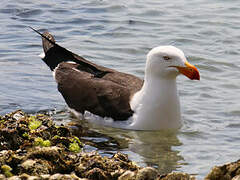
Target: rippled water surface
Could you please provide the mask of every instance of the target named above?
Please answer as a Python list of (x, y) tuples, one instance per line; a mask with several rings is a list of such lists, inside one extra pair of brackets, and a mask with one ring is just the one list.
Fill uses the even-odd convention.
[[(209, 172), (211, 167), (239, 159), (240, 133), (240, 48), (240, 1), (206, 0), (197, 0), (193, 1), (181, 0), (177, 1), (133, 0), (112, 1), (108, 0), (60, 0), (56, 1), (26, 0), (2, 0), (0, 10), (0, 115), (20, 108), (28, 112), (48, 111), (54, 109), (64, 112), (56, 116), (56, 121), (70, 121), (71, 117), (67, 114), (65, 102), (58, 92), (50, 71), (37, 55), (42, 51), (40, 37), (28, 28), (29, 25), (42, 31), (48, 30), (55, 35), (58, 42), (63, 46), (99, 64), (143, 77), (146, 53), (153, 47), (160, 45), (175, 45), (184, 51), (190, 62), (197, 66), (201, 75), (201, 81), (191, 81), (182, 76), (178, 78), (178, 88), (180, 92), (183, 126), (178, 132), (141, 132), (121, 130), (97, 126), (89, 123), (89, 127), (93, 130), (114, 138), (118, 141), (120, 147), (114, 146), (100, 149), (102, 154), (110, 154), (119, 150), (128, 154), (130, 158), (142, 165), (148, 165), (158, 168), (160, 172), (165, 173), (173, 171), (182, 171), (197, 175), (198, 180), (202, 178)], [(89, 137), (101, 142), (105, 138), (95, 137)]]

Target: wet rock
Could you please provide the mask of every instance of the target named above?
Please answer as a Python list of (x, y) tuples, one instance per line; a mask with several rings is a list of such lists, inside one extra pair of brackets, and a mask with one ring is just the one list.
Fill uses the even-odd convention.
[(17, 176), (13, 176), (9, 178), (6, 179), (11, 180), (21, 180), (21, 178)]
[(232, 180), (232, 178), (234, 178), (240, 175), (240, 160), (238, 160), (238, 161), (226, 164), (222, 166), (215, 166), (211, 171), (205, 178), (205, 180)]
[(155, 180), (157, 177), (158, 173), (156, 169), (149, 167), (145, 167), (147, 168), (140, 169), (137, 174), (136, 176), (136, 180)]
[(135, 173), (131, 171), (127, 170), (129, 171), (125, 171), (118, 179), (119, 180), (135, 180), (136, 178), (135, 177)]
[(54, 174), (50, 176), (44, 176), (46, 177), (42, 176), (41, 177), (40, 176), (41, 180), (46, 180), (44, 179), (49, 180), (87, 180), (89, 179), (81, 178), (77, 177), (74, 173), (68, 174), (63, 174), (57, 173), (55, 174)]
[[(82, 178), (93, 179), (117, 179), (127, 171), (136, 172), (140, 169), (137, 165), (128, 159), (128, 156), (121, 153), (116, 153), (110, 158), (101, 156), (96, 152), (88, 153), (82, 152), (83, 145), (79, 138), (73, 135), (69, 128), (66, 126), (55, 126), (50, 117), (42, 114), (33, 115), (29, 115), (19, 110), (1, 117), (0, 122), (0, 138), (2, 146), (0, 148), (0, 158), (1, 172), (3, 177), (7, 176), (12, 178), (31, 179), (78, 179)], [(83, 133), (89, 132), (85, 130), (79, 131)]]
[(186, 173), (177, 172), (174, 172), (170, 173), (166, 175), (161, 176), (160, 179), (163, 180), (196, 180), (195, 177), (193, 177), (190, 175)]
[(0, 180), (5, 180), (7, 178), (2, 174), (0, 174)]
[(40, 159), (36, 160), (29, 159), (25, 161), (21, 164), (20, 174), (21, 173), (27, 173), (31, 175), (35, 175), (48, 174), (51, 172), (52, 168), (46, 160), (44, 163), (44, 160), (38, 160)]
[(81, 153), (80, 156), (81, 156), (80, 161), (81, 163), (76, 167), (75, 171), (77, 176), (84, 178), (95, 179), (102, 179), (100, 178), (107, 179), (116, 179), (120, 176), (127, 170), (136, 170), (140, 167), (137, 166), (129, 160), (127, 156), (120, 153), (115, 154), (112, 158), (103, 157), (101, 156), (96, 152), (91, 152), (93, 153)]
[(23, 180), (27, 179), (31, 179), (29, 178), (34, 177), (36, 178), (36, 176), (31, 176), (27, 174), (24, 173), (19, 176), (20, 179), (25, 179)]
[(69, 175), (67, 175), (56, 173), (58, 174), (55, 174), (51, 176), (50, 176), (49, 180), (70, 180), (73, 178)]
[[(33, 116), (25, 113), (19, 110), (12, 113), (0, 117), (0, 141), (1, 143), (0, 150), (8, 150), (27, 149), (32, 147), (33, 145), (38, 146), (58, 146), (66, 148), (68, 150), (70, 144), (73, 144), (80, 149), (84, 146), (77, 137), (73, 136), (69, 128), (62, 126), (55, 126), (52, 120), (49, 116), (42, 114), (38, 114)], [(61, 138), (65, 140), (61, 142)]]
[[(41, 180), (39, 177), (35, 176), (31, 176), (26, 180)], [(20, 179), (22, 180), (22, 178)]]
[(40, 179), (43, 180), (49, 180), (49, 179), (51, 175), (49, 174), (41, 174), (43, 175), (39, 175)]
[(231, 179), (234, 180), (240, 180), (240, 175), (238, 175), (233, 178)]
[(108, 179), (105, 173), (102, 169), (98, 168), (94, 168), (90, 170), (86, 173), (86, 178), (93, 180), (104, 180), (109, 179), (109, 177)]
[[(56, 146), (53, 146), (49, 147), (37, 147), (30, 151), (29, 151), (25, 157), (25, 159), (32, 159), (37, 160), (38, 163), (35, 165), (38, 165), (41, 172), (39, 170), (38, 174), (45, 174), (50, 173), (50, 174), (59, 172), (60, 173), (70, 173), (74, 167), (74, 161), (69, 158), (67, 152), (62, 148)], [(43, 167), (41, 169), (41, 166), (45, 166), (47, 167), (48, 172), (45, 171), (47, 170)]]
[(18, 177), (22, 180), (43, 180), (38, 176), (31, 176), (27, 174), (23, 174)]

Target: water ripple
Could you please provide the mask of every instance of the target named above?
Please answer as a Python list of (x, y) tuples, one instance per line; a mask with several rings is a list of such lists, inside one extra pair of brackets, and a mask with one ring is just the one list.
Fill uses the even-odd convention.
[(239, 135), (238, 131), (240, 115), (239, 111), (240, 87), (239, 83), (240, 75), (239, 71), (240, 65), (239, 30), (240, 2), (236, 1), (199, 0), (193, 1), (182, 0), (174, 2), (168, 1), (139, 0), (105, 1), (86, 0), (80, 1), (57, 1), (3, 0), (0, 10), (1, 35), (0, 52), (0, 114), (21, 108), (29, 112), (34, 112), (51, 109), (65, 110), (65, 104), (57, 89), (56, 85), (49, 70), (37, 56), (41, 51), (41, 39), (26, 26), (33, 26), (42, 32), (47, 30), (53, 33), (59, 43), (70, 50), (80, 54), (96, 63), (134, 74), (143, 77), (146, 54), (153, 46), (164, 45), (174, 45), (182, 49), (191, 63), (197, 66), (202, 76), (199, 82), (191, 81), (182, 76), (178, 78), (178, 87), (181, 99), (183, 126), (181, 130), (172, 134), (159, 132), (147, 133), (129, 132), (101, 127), (92, 127), (98, 130), (117, 138), (126, 148), (122, 151), (128, 153), (131, 158), (140, 164), (153, 166), (158, 168), (160, 172), (166, 173), (175, 170), (198, 174), (197, 178), (201, 179), (207, 174), (212, 166), (239, 159)]

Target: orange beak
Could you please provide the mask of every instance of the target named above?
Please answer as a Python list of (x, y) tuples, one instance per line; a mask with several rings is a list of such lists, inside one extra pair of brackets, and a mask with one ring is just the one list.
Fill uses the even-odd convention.
[(189, 79), (194, 80), (200, 80), (200, 76), (199, 72), (196, 67), (191, 64), (187, 61), (185, 63), (186, 67), (176, 66), (175, 66), (179, 71), (180, 73), (188, 77)]

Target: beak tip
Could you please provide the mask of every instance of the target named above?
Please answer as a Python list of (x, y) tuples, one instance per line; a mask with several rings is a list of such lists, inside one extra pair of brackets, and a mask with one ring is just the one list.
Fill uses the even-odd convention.
[(200, 80), (200, 75), (198, 71), (197, 70), (194, 74), (194, 77), (193, 75), (192, 80)]
[(189, 79), (194, 80), (200, 80), (200, 74), (198, 70), (195, 66), (190, 64), (187, 62), (186, 64), (189, 69), (190, 69), (191, 73), (190, 74), (191, 78)]
[(200, 80), (200, 74), (197, 68), (189, 63), (187, 62), (185, 62), (186, 67), (185, 65), (185, 67), (176, 66), (176, 67), (179, 71), (180, 73), (188, 77), (189, 79), (194, 80)]

